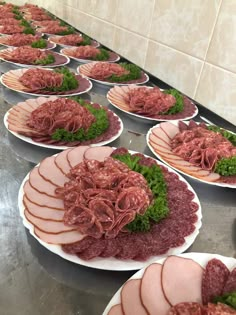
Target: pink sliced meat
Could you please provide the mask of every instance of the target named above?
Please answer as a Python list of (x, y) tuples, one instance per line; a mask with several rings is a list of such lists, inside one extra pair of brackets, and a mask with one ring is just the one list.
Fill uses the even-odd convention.
[(175, 256), (169, 256), (165, 261), (163, 266), (162, 273), (162, 284), (164, 293), (166, 298), (172, 306), (182, 302), (194, 302), (201, 303), (202, 299), (201, 294), (201, 285), (203, 272), (203, 268), (199, 264), (192, 260)]
[(168, 144), (160, 138), (153, 134), (151, 134), (149, 138), (150, 138), (150, 140), (158, 146), (161, 148), (159, 149), (168, 149), (171, 153), (171, 148), (169, 144)]
[(114, 149), (112, 147), (106, 146), (102, 146), (104, 147), (92, 147), (86, 150), (84, 156), (85, 159), (92, 160), (96, 160), (101, 162), (105, 160), (105, 158), (109, 157), (112, 153)]
[(46, 233), (42, 231), (35, 227), (34, 230), (35, 235), (43, 241), (47, 243), (61, 245), (65, 244), (69, 244), (80, 241), (86, 236), (81, 234), (76, 230), (63, 232), (62, 233), (54, 234)]
[(55, 157), (53, 156), (46, 158), (40, 163), (39, 170), (39, 174), (47, 181), (48, 181), (57, 186), (64, 186), (65, 182), (69, 181), (68, 180), (68, 179), (56, 165), (55, 162)]
[(234, 268), (231, 272), (224, 287), (223, 292), (224, 293), (230, 293), (236, 291), (236, 268)]
[(157, 153), (161, 155), (163, 154), (170, 155), (171, 157), (174, 156), (172, 157), (176, 156), (172, 154), (169, 148), (164, 147), (159, 145), (160, 144), (157, 144), (155, 140), (157, 138), (152, 137), (152, 134), (149, 139), (150, 143), (149, 141), (150, 144)]
[(25, 207), (31, 215), (47, 220), (59, 221), (63, 221), (64, 211), (65, 210), (59, 210), (52, 208), (40, 206), (33, 203), (24, 195), (23, 200), (24, 205)]
[(30, 185), (29, 181), (27, 181), (24, 186), (23, 188), (26, 195), (29, 200), (34, 203), (40, 206), (44, 206), (57, 209), (64, 209), (63, 201), (60, 199), (51, 197), (44, 194), (38, 192), (33, 188)]
[(67, 154), (67, 160), (71, 168), (75, 167), (76, 165), (83, 161), (84, 157), (84, 154), (89, 147), (90, 146), (80, 146), (68, 151)]
[(58, 187), (48, 181), (44, 180), (44, 178), (40, 175), (38, 171), (38, 167), (36, 167), (30, 172), (29, 179), (30, 185), (36, 190), (41, 193), (43, 193), (49, 196), (56, 197), (55, 193), (55, 189)]
[(39, 218), (32, 215), (25, 209), (24, 213), (27, 220), (36, 227), (40, 230), (46, 233), (55, 234), (61, 233), (64, 232), (76, 230), (71, 227), (66, 226), (63, 222), (56, 221), (52, 221)]
[(202, 279), (202, 298), (203, 304), (206, 304), (212, 301), (214, 297), (222, 295), (225, 286), (229, 277), (230, 273), (227, 267), (219, 260), (214, 258), (209, 261), (208, 262), (205, 268)]
[(162, 287), (161, 273), (162, 273), (162, 264), (158, 264), (154, 263), (156, 264), (152, 264), (146, 269), (144, 274), (142, 278), (141, 287), (141, 299), (144, 306), (148, 313), (148, 314), (153, 315), (157, 314), (162, 315), (166, 315), (166, 314), (170, 307), (170, 305), (166, 299), (163, 292)]
[(170, 122), (162, 122), (164, 123), (160, 123), (160, 127), (165, 134), (166, 134), (169, 139), (171, 139), (179, 132), (179, 128), (172, 123)]
[(121, 298), (122, 308), (125, 315), (148, 315), (147, 311), (145, 309), (142, 304), (140, 295), (141, 281), (140, 279), (134, 279), (127, 281), (124, 285), (121, 291)]
[(161, 139), (165, 142), (170, 145), (170, 143), (171, 143), (169, 138), (164, 131), (160, 128), (153, 128), (152, 131), (153, 134)]
[(67, 159), (67, 156), (68, 152), (72, 150), (73, 149), (68, 149), (66, 150), (65, 150), (56, 156), (54, 161), (56, 165), (63, 173), (64, 174), (66, 175), (70, 171), (71, 167)]
[(124, 315), (121, 304), (116, 304), (118, 305), (114, 305), (110, 310), (108, 313), (108, 315)]

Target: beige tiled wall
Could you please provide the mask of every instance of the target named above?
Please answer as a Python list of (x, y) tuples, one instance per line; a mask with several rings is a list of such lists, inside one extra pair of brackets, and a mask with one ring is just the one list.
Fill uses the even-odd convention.
[(95, 38), (105, 45), (142, 67), (162, 80), (173, 86), (217, 113), (236, 125), (236, 59), (235, 55), (236, 41), (236, 0), (120, 0), (32, 0), (31, 2), (43, 6), (61, 18), (69, 22), (83, 32)]

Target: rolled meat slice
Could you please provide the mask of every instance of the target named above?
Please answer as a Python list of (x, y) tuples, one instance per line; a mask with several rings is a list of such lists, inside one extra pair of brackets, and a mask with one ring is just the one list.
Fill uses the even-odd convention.
[(166, 299), (164, 293), (163, 293), (161, 276), (162, 270), (162, 265), (157, 263), (154, 263), (147, 267), (142, 278), (141, 285), (141, 300), (149, 315), (155, 315), (157, 314), (162, 315), (166, 315), (170, 307), (170, 305)]
[(100, 147), (91, 147), (85, 151), (84, 158), (90, 160), (96, 160), (102, 162), (106, 159), (105, 158), (109, 157), (112, 153), (114, 149), (111, 147), (107, 146), (104, 146)]
[(175, 305), (182, 302), (193, 302), (200, 303), (202, 302), (201, 289), (201, 285), (203, 272), (203, 268), (197, 263), (193, 260), (175, 256), (169, 256), (165, 261), (163, 266), (162, 273), (162, 283), (164, 294), (166, 298), (171, 305)]
[(125, 315), (148, 315), (148, 314), (141, 302), (140, 290), (141, 284), (141, 279), (131, 279), (125, 283), (121, 291), (121, 302), (123, 311)]

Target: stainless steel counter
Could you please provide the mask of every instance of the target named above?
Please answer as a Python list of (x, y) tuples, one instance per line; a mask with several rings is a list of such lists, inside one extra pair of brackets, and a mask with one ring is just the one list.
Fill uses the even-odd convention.
[[(0, 97), (0, 118), (1, 122), (0, 135), (0, 170), (1, 178), (0, 201), (0, 253), (0, 315), (100, 315), (114, 293), (134, 272), (115, 272), (95, 270), (71, 263), (53, 254), (40, 245), (23, 226), (17, 206), (17, 196), (21, 182), (27, 173), (42, 159), (58, 151), (40, 148), (26, 143), (12, 136), (3, 126), (3, 118), (5, 113), (10, 107), (9, 103), (13, 104), (24, 99), (21, 95), (5, 90), (2, 86)], [(236, 191), (231, 189), (215, 187), (197, 182), (186, 177), (197, 193), (202, 204), (203, 224), (199, 235), (194, 243), (188, 251), (217, 253), (223, 255), (236, 257)], [(120, 138), (112, 143), (113, 146), (123, 146), (153, 156), (145, 143), (145, 134), (152, 124), (128, 117), (119, 111), (111, 107), (105, 97), (108, 89), (95, 84), (91, 92), (83, 97), (107, 106), (116, 112), (123, 121), (125, 129)], [(234, 127), (216, 115), (200, 106), (200, 112), (196, 120), (200, 122), (200, 116), (231, 130), (235, 131)], [(6, 65), (0, 64), (0, 69), (3, 73)]]

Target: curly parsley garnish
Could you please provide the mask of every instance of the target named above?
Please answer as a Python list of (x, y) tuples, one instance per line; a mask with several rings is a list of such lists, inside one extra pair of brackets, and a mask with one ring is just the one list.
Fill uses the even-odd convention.
[(141, 76), (141, 69), (137, 66), (133, 64), (123, 63), (119, 63), (119, 65), (129, 72), (128, 74), (124, 74), (120, 76), (115, 75), (111, 75), (108, 79), (107, 77), (107, 81), (112, 82), (117, 82), (117, 83), (121, 82), (125, 82), (139, 79)]

